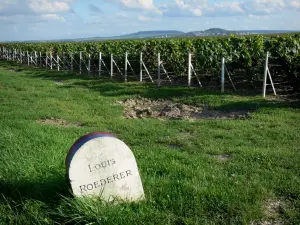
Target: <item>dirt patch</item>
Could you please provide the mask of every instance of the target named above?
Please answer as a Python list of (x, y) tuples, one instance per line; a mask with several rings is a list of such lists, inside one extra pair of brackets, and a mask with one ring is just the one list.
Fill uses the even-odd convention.
[(20, 72), (21, 70), (22, 69), (9, 68), (8, 70), (11, 72)]
[(265, 216), (266, 216), (266, 219), (264, 220), (252, 223), (254, 225), (283, 225), (284, 223), (284, 222), (280, 217), (281, 212), (282, 212), (285, 205), (286, 204), (282, 201), (280, 200), (276, 200), (270, 199), (266, 201), (263, 207)]
[(60, 85), (64, 85), (64, 81), (62, 80), (58, 80), (54, 81), (56, 83), (54, 84)]
[(198, 119), (245, 119), (250, 116), (249, 111), (243, 110), (224, 111), (218, 110), (211, 110), (204, 106), (200, 107), (193, 106), (180, 103), (176, 103), (169, 100), (152, 100), (145, 98), (140, 97), (135, 99), (127, 99), (123, 101), (117, 102), (125, 107), (124, 113), (125, 118), (157, 118), (180, 119), (191, 119), (189, 120)]
[(265, 206), (264, 206), (266, 214), (269, 216), (274, 216), (274, 215), (276, 216), (281, 212), (284, 205), (283, 201), (278, 200), (274, 200), (270, 199), (271, 200), (266, 201)]
[(226, 154), (222, 154), (220, 155), (213, 155), (214, 158), (219, 161), (226, 161), (230, 159), (232, 157), (230, 155)]
[(67, 127), (83, 127), (83, 124), (78, 122), (72, 123), (66, 121), (66, 120), (58, 118), (50, 117), (50, 118), (38, 120), (37, 122), (45, 124), (57, 125)]

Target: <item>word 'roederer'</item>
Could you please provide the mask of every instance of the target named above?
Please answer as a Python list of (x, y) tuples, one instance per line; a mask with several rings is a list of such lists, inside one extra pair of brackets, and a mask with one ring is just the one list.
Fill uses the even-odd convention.
[(132, 175), (132, 174), (131, 170), (127, 170), (127, 171), (116, 174), (112, 174), (114, 175), (108, 177), (104, 179), (100, 179), (99, 181), (96, 181), (92, 183), (84, 185), (80, 185), (79, 187), (81, 192), (82, 193), (93, 190), (93, 189), (101, 187), (106, 185), (107, 184), (115, 182), (118, 180), (121, 180)]

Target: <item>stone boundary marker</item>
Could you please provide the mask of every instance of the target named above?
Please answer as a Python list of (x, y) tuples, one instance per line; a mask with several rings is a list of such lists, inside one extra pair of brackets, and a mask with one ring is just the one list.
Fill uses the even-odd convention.
[(67, 175), (70, 182), (73, 193), (76, 196), (98, 197), (105, 201), (121, 200), (126, 201), (138, 201), (144, 199), (144, 192), (136, 161), (132, 152), (126, 144), (111, 134), (109, 133), (95, 132), (86, 135), (78, 139), (69, 151), (66, 160), (66, 165)]

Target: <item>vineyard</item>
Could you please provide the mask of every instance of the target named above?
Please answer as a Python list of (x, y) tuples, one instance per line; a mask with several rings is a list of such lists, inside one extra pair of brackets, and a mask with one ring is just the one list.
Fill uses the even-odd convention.
[[(300, 102), (298, 97), (300, 84), (300, 34), (279, 36), (257, 36), (214, 38), (201, 38), (111, 41), (82, 43), (0, 43), (0, 150), (0, 224), (48, 224), (99, 224), (108, 225), (115, 224), (130, 225), (137, 224), (150, 225), (154, 224), (177, 225), (218, 224), (300, 224)], [(145, 200), (130, 203), (113, 201), (109, 203), (96, 198), (78, 198), (74, 196), (67, 178), (65, 162), (68, 151), (79, 137), (95, 131), (110, 133), (126, 143), (133, 153), (137, 163), (145, 194)], [(266, 80), (271, 84), (271, 76), (279, 98), (270, 95), (273, 87), (267, 86), (267, 95), (265, 99), (260, 96)], [(282, 96), (280, 85), (290, 88), (292, 95)], [(87, 154), (85, 158), (96, 158), (96, 154)], [(132, 188), (129, 179), (126, 185), (121, 188)], [(100, 180), (104, 173), (105, 169), (98, 173)], [(120, 164), (128, 165), (120, 158)], [(112, 152), (112, 159), (118, 154)], [(97, 158), (102, 159), (102, 153)]]
[(0, 43), (1, 51), (1, 57), (25, 63), (47, 67), (60, 70), (73, 70), (81, 73), (85, 72), (102, 76), (108, 76), (122, 79), (172, 83), (186, 83), (188, 74), (192, 79), (189, 83), (206, 86), (220, 86), (221, 64), (221, 59), (224, 58), (226, 63), (226, 72), (230, 75), (231, 87), (254, 89), (261, 88), (266, 51), (270, 53), (269, 65), (272, 75), (278, 82), (291, 85), (294, 89), (299, 90), (300, 72), (300, 33), (281, 36), (232, 36), (225, 38), (205, 38), (133, 40), (93, 42), (47, 43)]

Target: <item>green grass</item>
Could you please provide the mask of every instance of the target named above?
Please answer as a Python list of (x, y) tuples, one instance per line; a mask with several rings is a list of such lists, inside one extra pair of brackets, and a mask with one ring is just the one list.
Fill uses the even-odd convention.
[[(245, 96), (229, 93), (222, 95), (197, 88), (171, 87), (156, 88), (155, 86), (132, 83), (127, 84), (81, 77), (66, 73), (59, 73), (23, 67), (17, 72), (8, 70), (18, 66), (0, 63), (0, 224), (183, 224), (250, 224), (255, 221), (270, 221), (283, 220), (287, 224), (300, 224), (300, 112), (299, 105), (284, 102), (263, 100), (260, 96)], [(79, 137), (91, 131), (102, 131), (111, 132), (130, 146), (136, 158), (146, 194), (146, 200), (139, 203), (113, 205), (87, 199), (75, 199), (70, 193), (65, 177), (65, 168), (64, 161), (68, 150)], [(164, 98), (196, 105), (207, 104), (211, 107), (224, 110), (237, 109), (248, 109), (253, 111), (249, 120), (200, 120), (193, 122), (176, 120), (136, 119), (122, 119), (122, 107), (115, 101), (140, 95), (151, 99)], [(71, 122), (81, 122), (85, 127), (67, 127), (38, 123), (37, 120), (50, 117), (61, 118)], [(269, 200), (279, 200), (284, 203), (278, 213), (268, 214), (264, 207)], [(228, 154), (231, 158), (223, 161), (216, 159), (215, 155)], [(180, 148), (168, 148), (169, 143), (183, 146)], [(55, 80), (64, 80), (64, 85), (55, 84)]]

